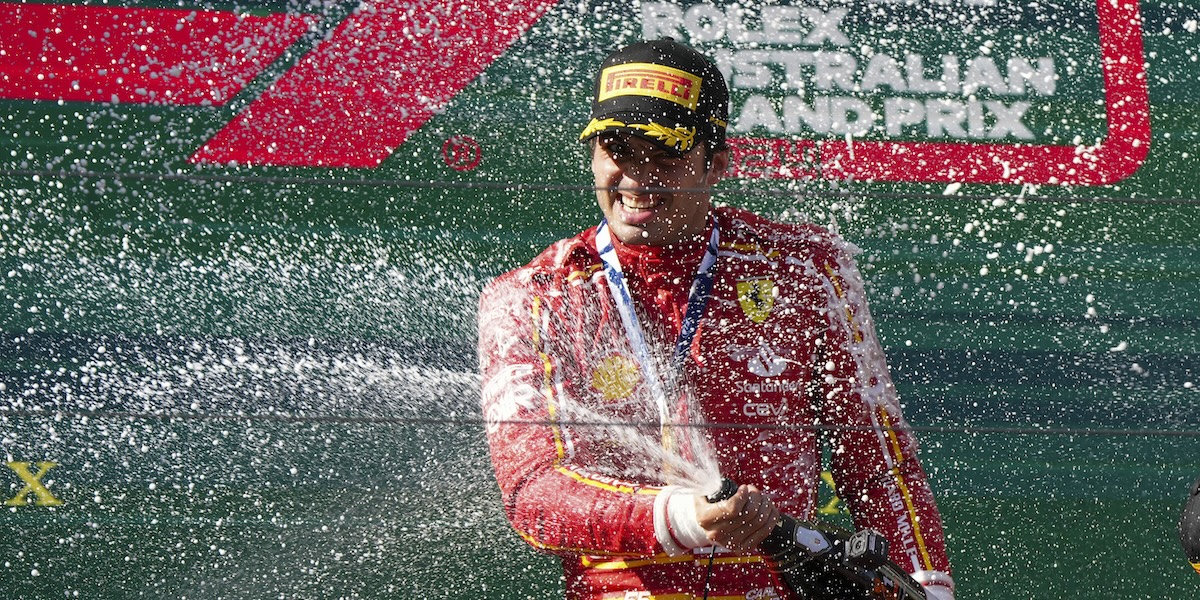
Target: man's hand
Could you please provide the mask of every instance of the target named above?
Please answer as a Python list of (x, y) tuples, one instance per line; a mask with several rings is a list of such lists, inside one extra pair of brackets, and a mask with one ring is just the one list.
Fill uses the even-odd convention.
[(695, 505), (697, 520), (700, 526), (706, 531), (708, 539), (714, 543), (738, 551), (753, 551), (768, 536), (779, 520), (780, 513), (777, 507), (760, 491), (752, 485), (740, 485), (733, 497), (714, 503), (708, 502), (705, 497), (699, 495), (695, 496)]

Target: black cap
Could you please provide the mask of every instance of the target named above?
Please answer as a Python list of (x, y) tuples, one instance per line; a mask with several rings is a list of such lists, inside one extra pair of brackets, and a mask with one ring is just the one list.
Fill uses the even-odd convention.
[(632, 44), (612, 54), (602, 63), (594, 84), (591, 120), (580, 135), (581, 142), (607, 131), (622, 131), (636, 135), (679, 153), (687, 153), (702, 139), (714, 149), (724, 149), (728, 116), (729, 97), (726, 82), (714, 63), (697, 51), (669, 38)]
[(1180, 536), (1184, 551), (1189, 561), (1195, 570), (1200, 574), (1200, 480), (1197, 480), (1192, 486), (1180, 520)]

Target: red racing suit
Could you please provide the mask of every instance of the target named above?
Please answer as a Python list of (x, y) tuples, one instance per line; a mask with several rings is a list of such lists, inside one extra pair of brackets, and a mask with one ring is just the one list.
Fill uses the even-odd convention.
[[(633, 355), (595, 246), (596, 227), (551, 246), (529, 264), (491, 281), (481, 297), (479, 323), (482, 402), (492, 458), (505, 512), (516, 531), (534, 548), (561, 556), (568, 599), (700, 598), (708, 578), (709, 598), (738, 599), (795, 598), (759, 556), (717, 551), (710, 567), (710, 549), (681, 548), (668, 515), (669, 497), (683, 493), (668, 483), (662, 458), (638, 448), (646, 438), (661, 449), (670, 435), (658, 427), (660, 415), (643, 393), (647, 383)], [(940, 586), (944, 598), (953, 588), (939, 512), (917, 456), (917, 444), (905, 424), (869, 312), (851, 246), (821, 227), (777, 224), (737, 208), (713, 209), (721, 239), (711, 296), (682, 368), (683, 389), (700, 415), (690, 415), (710, 444), (721, 474), (739, 483), (756, 485), (784, 512), (809, 521), (815, 516), (824, 442), (838, 495), (851, 511), (857, 528), (874, 528), (889, 538), (891, 558), (930, 590)], [(679, 333), (692, 278), (705, 249), (624, 245), (613, 240), (643, 328), (656, 346), (670, 347)]]

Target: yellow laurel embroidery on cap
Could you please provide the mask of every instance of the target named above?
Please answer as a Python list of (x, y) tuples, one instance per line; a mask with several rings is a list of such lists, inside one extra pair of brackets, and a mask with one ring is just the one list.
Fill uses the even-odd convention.
[(696, 129), (683, 127), (669, 128), (663, 125), (655, 123), (643, 124), (629, 124), (627, 127), (644, 131), (647, 136), (658, 140), (668, 146), (672, 147), (681, 152), (687, 152), (695, 145)]
[(598, 119), (594, 118), (585, 128), (580, 135), (581, 140), (585, 139), (591, 135), (612, 128), (626, 127), (624, 122), (612, 118)]
[(631, 95), (659, 98), (678, 104), (693, 112), (697, 109), (703, 79), (686, 71), (651, 63), (629, 63), (606, 68), (601, 71), (601, 84), (597, 100), (602, 102), (616, 96)]

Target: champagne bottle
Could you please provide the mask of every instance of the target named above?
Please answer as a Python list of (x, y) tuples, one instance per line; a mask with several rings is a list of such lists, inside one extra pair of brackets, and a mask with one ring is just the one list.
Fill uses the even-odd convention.
[[(785, 513), (759, 547), (771, 567), (790, 588), (808, 600), (926, 600), (924, 589), (887, 557), (887, 540), (878, 532), (868, 529), (853, 533), (827, 524), (803, 522)], [(719, 490), (705, 498), (711, 503), (719, 502), (733, 496), (737, 490), (737, 484), (725, 477)]]
[(1191, 487), (1180, 521), (1179, 528), (1181, 542), (1188, 561), (1195, 570), (1200, 574), (1200, 478)]

